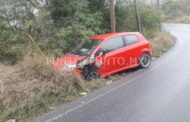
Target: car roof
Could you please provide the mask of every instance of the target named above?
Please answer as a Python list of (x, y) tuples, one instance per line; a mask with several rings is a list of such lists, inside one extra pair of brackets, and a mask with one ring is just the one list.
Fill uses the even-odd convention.
[(122, 32), (118, 33), (111, 33), (103, 34), (95, 36), (93, 36), (89, 39), (94, 40), (104, 40), (112, 37), (124, 35), (131, 34), (136, 34), (134, 35), (139, 34), (141, 33), (138, 32)]

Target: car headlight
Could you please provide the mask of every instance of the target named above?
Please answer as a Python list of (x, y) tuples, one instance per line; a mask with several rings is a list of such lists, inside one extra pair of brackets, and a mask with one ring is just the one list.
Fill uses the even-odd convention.
[(71, 64), (73, 65), (68, 65), (64, 66), (61, 70), (63, 71), (67, 71), (66, 72), (75, 70), (77, 68), (76, 64)]

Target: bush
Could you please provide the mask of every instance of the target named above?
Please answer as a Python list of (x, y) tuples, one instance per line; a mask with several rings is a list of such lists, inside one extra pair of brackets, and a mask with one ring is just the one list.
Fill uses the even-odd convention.
[(167, 0), (163, 2), (161, 6), (161, 8), (165, 16), (164, 20), (165, 18), (167, 20), (168, 19), (172, 19), (181, 14), (182, 12), (183, 14), (182, 10), (183, 10), (182, 6), (181, 1), (179, 1)]
[[(109, 1), (104, 0), (98, 1), (100, 0), (51, 0), (44, 5), (37, 4), (37, 1), (32, 4), (30, 2), (22, 0), (20, 1), (12, 1), (8, 0), (9, 5), (13, 7), (5, 10), (11, 12), (5, 18), (3, 17), (0, 18), (0, 25), (3, 31), (0, 32), (0, 40), (1, 46), (0, 53), (0, 62), (16, 63), (16, 61), (22, 59), (22, 55), (30, 54), (36, 52), (36, 45), (40, 47), (45, 54), (56, 57), (68, 52), (76, 48), (78, 48), (79, 44), (85, 41), (89, 41), (90, 36), (99, 34), (101, 33), (110, 32), (110, 20)], [(127, 1), (119, 0), (116, 3), (116, 28), (117, 32), (126, 31), (138, 31), (133, 1), (125, 2)], [(147, 4), (140, 2), (139, 4), (139, 8), (141, 19), (141, 24), (143, 28), (143, 32), (148, 36), (152, 36), (152, 32), (158, 28), (159, 17), (156, 12), (154, 8)], [(30, 43), (27, 34), (30, 34), (34, 40), (36, 44)], [(23, 8), (27, 7), (30, 8), (24, 11), (20, 10), (16, 11), (17, 7)], [(11, 23), (16, 21), (16, 26), (7, 26), (7, 22)], [(35, 14), (32, 13), (34, 8), (38, 8), (38, 12)]]
[[(148, 32), (151, 33), (149, 32), (155, 33), (156, 29), (157, 31), (159, 27), (160, 17), (155, 9), (154, 9), (150, 7), (144, 7), (141, 11), (140, 13), (142, 26), (144, 32)], [(151, 34), (149, 35), (147, 36), (149, 36), (153, 35)]]
[(134, 9), (134, 7), (132, 6), (124, 6), (120, 3), (117, 3), (116, 8), (116, 28), (118, 32), (134, 31), (137, 31), (138, 30), (136, 20)]
[(173, 46), (175, 42), (174, 43), (174, 39), (168, 32), (164, 31), (161, 31), (163, 32), (158, 32), (157, 35), (157, 37), (155, 37), (151, 39), (150, 38), (150, 42), (152, 49), (154, 58), (155, 57), (159, 57), (162, 53), (166, 52), (169, 48)]
[(27, 42), (23, 40), (23, 36), (15, 32), (6, 31), (2, 30), (4, 31), (0, 32), (0, 62), (3, 62), (9, 64), (15, 64), (18, 60), (22, 59), (22, 57), (26, 54)]

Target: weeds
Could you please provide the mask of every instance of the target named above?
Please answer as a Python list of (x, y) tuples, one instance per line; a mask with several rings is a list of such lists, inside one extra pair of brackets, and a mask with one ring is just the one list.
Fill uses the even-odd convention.
[(165, 31), (161, 31), (163, 32), (159, 32), (157, 36), (154, 38), (150, 39), (150, 43), (152, 48), (153, 56), (155, 57), (159, 57), (162, 53), (166, 52), (169, 48), (173, 46), (174, 42), (174, 38), (167, 32)]
[[(94, 80), (90, 82), (85, 81), (81, 78), (76, 76), (67, 75), (63, 76), (59, 75), (59, 73), (54, 70), (54, 68), (46, 63), (46, 59), (38, 55), (29, 56), (25, 57), (23, 61), (18, 64), (14, 66), (10, 66), (0, 65), (0, 121), (4, 122), (5, 121), (11, 119), (16, 119), (16, 121), (26, 121), (26, 119), (32, 116), (37, 116), (41, 113), (48, 111), (50, 106), (58, 105), (63, 103), (68, 102), (80, 96), (80, 92), (90, 92), (100, 88), (106, 84), (105, 80), (101, 79)], [(169, 33), (165, 32), (160, 32), (156, 38), (150, 39), (150, 41), (153, 51), (153, 55), (156, 57), (160, 56), (163, 52), (167, 51), (173, 44), (173, 40)], [(112, 79), (119, 79), (120, 76), (117, 75), (112, 77)]]
[(24, 61), (13, 67), (1, 66), (0, 71), (0, 82), (1, 86), (0, 99), (0, 121), (5, 121), (13, 118), (18, 121), (22, 120), (23, 121), (27, 118), (31, 116), (36, 116), (45, 111), (48, 111), (48, 106), (68, 102), (79, 96), (81, 91), (88, 91), (93, 90), (98, 88), (102, 85), (102, 81), (90, 82), (86, 83), (82, 78), (69, 75), (62, 76), (54, 70), (51, 66), (46, 64), (45, 59), (37, 55), (33, 55), (35, 56), (25, 58)]
[(179, 15), (170, 19), (165, 20), (166, 23), (177, 23), (190, 24), (190, 18), (187, 16), (183, 15)]

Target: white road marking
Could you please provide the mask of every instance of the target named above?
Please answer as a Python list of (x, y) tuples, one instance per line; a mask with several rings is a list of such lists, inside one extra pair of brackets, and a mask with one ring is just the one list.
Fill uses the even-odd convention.
[[(70, 109), (63, 113), (57, 115), (52, 118), (49, 119), (44, 122), (51, 122), (59, 119), (63, 117), (64, 116), (68, 115), (68, 114), (77, 110), (83, 107), (84, 107), (89, 104), (109, 94), (129, 84), (133, 82), (133, 81), (138, 79), (150, 72), (155, 69), (159, 67), (165, 62), (169, 61), (175, 54), (179, 52), (182, 47), (182, 43), (183, 43), (182, 39), (178, 36), (177, 37), (174, 33), (170, 33), (176, 37), (179, 43), (179, 47), (178, 47), (176, 51), (175, 49), (175, 53), (174, 53), (169, 57), (165, 60), (164, 59), (161, 63), (160, 61), (160, 64), (153, 67), (149, 70), (148, 70), (145, 72), (144, 72), (140, 75), (132, 79), (127, 82), (125, 82), (112, 89), (105, 92), (91, 99), (86, 102), (83, 101), (80, 105), (78, 105), (75, 107)], [(142, 71), (140, 70), (138, 71), (136, 72), (138, 72)]]

